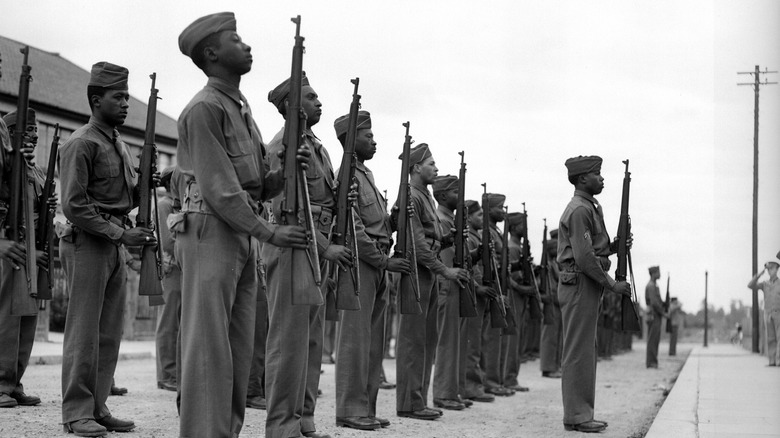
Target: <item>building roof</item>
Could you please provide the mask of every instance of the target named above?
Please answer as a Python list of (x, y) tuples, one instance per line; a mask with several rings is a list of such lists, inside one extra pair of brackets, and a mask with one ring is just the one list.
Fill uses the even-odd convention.
[[(87, 86), (91, 73), (57, 54), (30, 47), (28, 59), (33, 80), (30, 86), (30, 105), (37, 108), (45, 106), (58, 109), (76, 116), (83, 116), (85, 122), (91, 114), (86, 96)], [(4, 78), (0, 80), (0, 94), (18, 98), (19, 78), (23, 62), (23, 55), (19, 50), (26, 45), (0, 35), (0, 54), (2, 58), (2, 69)], [(147, 104), (131, 96), (131, 107), (141, 109), (129, 112), (123, 128), (137, 130), (142, 133), (145, 129)], [(168, 138), (175, 144), (178, 137), (176, 120), (158, 111), (156, 122), (156, 136)]]

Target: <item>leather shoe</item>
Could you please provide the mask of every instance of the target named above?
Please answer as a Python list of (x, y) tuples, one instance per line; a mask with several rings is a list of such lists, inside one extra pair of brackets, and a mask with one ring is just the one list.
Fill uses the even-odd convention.
[(381, 427), (379, 422), (369, 417), (352, 416), (350, 417), (336, 417), (336, 425), (340, 427), (346, 427), (361, 430), (375, 430)]
[(387, 419), (379, 417), (374, 417), (369, 417), (372, 418), (378, 422), (381, 428), (385, 428), (390, 426), (390, 421)]
[(435, 407), (432, 408), (427, 406), (424, 409), (430, 410), (438, 413), (439, 416), (443, 416), (443, 410)]
[(494, 402), (495, 400), (495, 396), (491, 394), (483, 393), (483, 394), (470, 397), (466, 398), (470, 400), (471, 400), (475, 402)]
[(101, 437), (107, 435), (107, 429), (99, 424), (93, 419), (83, 419), (63, 424), (63, 430), (68, 433), (73, 433), (77, 436), (86, 437)]
[(325, 433), (315, 432), (317, 431), (311, 431), (313, 432), (308, 432), (302, 433), (304, 437), (311, 438), (331, 438), (331, 436)]
[(463, 410), (466, 406), (462, 403), (456, 400), (444, 399), (434, 399), (434, 406), (450, 410)]
[(122, 420), (117, 418), (110, 415), (109, 416), (94, 420), (100, 425), (106, 428), (106, 430), (114, 432), (128, 432), (132, 430), (135, 426), (134, 421)]
[(602, 431), (606, 429), (607, 425), (605, 423), (593, 420), (592, 420), (577, 424), (568, 424), (564, 423), (565, 430), (570, 431), (577, 431), (587, 433), (597, 433)]
[(543, 371), (545, 372), (542, 372), (542, 377), (551, 378), (560, 378), (562, 377), (562, 373), (559, 371), (555, 371), (551, 372), (547, 371)]
[(380, 381), (379, 388), (382, 389), (386, 389), (388, 390), (397, 388), (395, 383), (391, 383), (386, 381), (382, 381), (381, 383)]
[(158, 381), (157, 386), (160, 389), (176, 392), (177, 390), (177, 384), (168, 382)]
[(473, 401), (459, 397), (459, 399), (458, 401), (463, 404), (466, 408), (470, 408), (473, 404)]
[(515, 385), (509, 386), (506, 388), (516, 392), (528, 392), (530, 388), (522, 386), (518, 384), (519, 385)]
[(498, 396), (510, 396), (514, 395), (514, 391), (504, 387), (490, 387), (485, 389), (485, 392), (488, 393)]
[(17, 402), (19, 406), (33, 406), (37, 405), (41, 403), (40, 397), (27, 395), (23, 392), (13, 392), (11, 395)]
[(121, 396), (127, 393), (129, 393), (128, 392), (127, 388), (122, 387), (118, 387), (114, 385), (112, 385), (110, 391), (110, 395), (115, 396)]
[(18, 404), (17, 400), (13, 398), (8, 394), (4, 393), (0, 393), (0, 407), (5, 408), (7, 408), (16, 407)]
[(434, 420), (440, 417), (440, 413), (427, 408), (425, 408), (417, 411), (397, 411), (397, 416), (402, 417), (423, 420)]
[(267, 410), (267, 403), (266, 399), (262, 396), (255, 396), (253, 397), (248, 397), (246, 403), (246, 407), (263, 410)]

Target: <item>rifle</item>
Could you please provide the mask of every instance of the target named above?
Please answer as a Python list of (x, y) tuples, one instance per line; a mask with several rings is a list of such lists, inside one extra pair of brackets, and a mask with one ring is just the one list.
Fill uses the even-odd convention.
[[(665, 301), (663, 306), (666, 313), (669, 314), (671, 302), (670, 297), (670, 277), (668, 273), (667, 278), (667, 283)], [(666, 333), (671, 333), (672, 329), (671, 318), (667, 316), (666, 320), (666, 324), (665, 329)]]
[(359, 297), (360, 283), (358, 253), (358, 247), (356, 237), (354, 216), (355, 212), (353, 203), (349, 199), (350, 186), (354, 182), (357, 158), (355, 154), (355, 148), (357, 133), (358, 112), (360, 108), (360, 95), (358, 94), (359, 78), (355, 78), (350, 80), (354, 86), (353, 99), (350, 106), (349, 121), (341, 164), (338, 179), (337, 202), (337, 210), (333, 243), (350, 248), (352, 255), (352, 265), (349, 269), (350, 275), (341, 280), (338, 266), (334, 270), (338, 286), (335, 291), (336, 297), (335, 310), (361, 310)]
[(535, 294), (529, 297), (529, 316), (531, 320), (537, 321), (542, 319), (541, 300), (540, 292), (535, 278), (531, 261), (531, 256), (530, 243), (528, 237), (528, 228), (527, 213), (524, 201), (523, 204), (523, 233), (522, 238), (523, 242), (522, 251), (522, 265), (524, 281), (527, 285), (533, 285)]
[[(304, 139), (304, 133), (306, 125), (306, 115), (303, 110), (301, 100), (303, 71), (302, 64), (304, 49), (303, 43), (304, 39), (300, 34), (301, 16), (290, 19), (296, 26), (295, 42), (292, 55), (292, 64), (290, 80), (290, 90), (287, 100), (288, 104), (285, 120), (283, 143), (285, 150), (283, 168), (284, 182), (283, 197), (281, 205), (281, 223), (285, 225), (300, 225), (305, 229), (308, 244), (305, 250), (291, 248), (283, 250), (287, 261), (283, 262), (290, 268), (292, 301), (293, 305), (323, 305), (322, 293), (319, 288), (322, 282), (316, 237), (318, 232), (314, 225), (306, 175), (297, 160), (297, 152)], [(307, 264), (309, 269), (301, 268)]]
[(547, 296), (548, 300), (543, 307), (543, 324), (549, 325), (554, 323), (553, 304), (552, 290), (550, 286), (549, 271), (549, 264), (547, 252), (547, 239), (548, 229), (546, 221), (546, 218), (543, 218), (544, 225), (542, 246), (543, 250), (542, 258), (540, 264), (540, 271), (541, 283), (539, 287), (540, 293)]
[(56, 211), (54, 207), (49, 205), (49, 200), (53, 194), (56, 184), (54, 180), (59, 144), (59, 124), (56, 124), (51, 145), (45, 182), (38, 203), (39, 218), (35, 236), (36, 240), (36, 249), (45, 253), (45, 268), (39, 268), (37, 277), (38, 293), (37, 299), (41, 301), (39, 310), (45, 310), (45, 305), (42, 300), (50, 300), (52, 296), (52, 286), (53, 258), (51, 252), (54, 248), (54, 240), (53, 221)]
[[(495, 266), (501, 266), (500, 275), (497, 275), (502, 290), (505, 294), (504, 301), (506, 308), (506, 315), (507, 327), (502, 333), (506, 335), (518, 335), (516, 327), (518, 322), (515, 316), (514, 308), (511, 302), (513, 299), (511, 292), (511, 287), (509, 275), (510, 268), (509, 265), (509, 227), (505, 219), (502, 237), (501, 264), (495, 263), (495, 257), (493, 260)], [(505, 206), (505, 218), (508, 217), (508, 206)]]
[[(410, 122), (402, 123), (406, 130), (405, 138), (402, 155), (402, 165), (397, 205), (399, 209), (397, 223), (397, 241), (394, 251), (394, 257), (407, 258), (412, 266), (410, 275), (402, 272), (399, 285), (400, 314), (422, 314), (420, 302), (421, 298), (418, 274), (416, 262), (416, 250), (413, 226), (410, 215), (412, 210), (410, 193), (409, 174), (410, 151), (412, 139), (409, 133)], [(411, 289), (413, 296), (408, 295)]]
[(631, 296), (621, 295), (621, 330), (626, 331), (637, 332), (641, 331), (641, 329), (635, 305), (636, 299), (636, 292), (631, 257), (627, 241), (631, 233), (631, 223), (628, 211), (629, 205), (630, 179), (630, 173), (628, 169), (629, 163), (628, 159), (622, 162), (625, 164), (625, 171), (623, 183), (620, 216), (618, 230), (618, 241), (617, 264), (615, 275), (616, 281), (626, 281), (627, 277), (627, 267), (631, 277)]
[(26, 252), (26, 263), (13, 271), (12, 300), (11, 315), (18, 316), (33, 315), (37, 314), (38, 308), (36, 300), (38, 293), (37, 287), (36, 262), (34, 215), (34, 205), (35, 181), (28, 171), (26, 160), (21, 151), (24, 146), (24, 136), (27, 126), (27, 117), (29, 101), (29, 85), (32, 80), (30, 73), (32, 68), (28, 65), (29, 46), (19, 49), (23, 55), (23, 63), (20, 78), (18, 101), (17, 106), (17, 119), (14, 131), (13, 144), (13, 155), (10, 186), (11, 190), (8, 217), (9, 228), (7, 232), (7, 239), (24, 244)]
[(481, 250), (482, 248), (483, 285), (491, 287), (497, 292), (497, 296), (490, 301), (491, 324), (492, 328), (508, 328), (506, 304), (502, 293), (496, 270), (495, 249), (490, 233), (489, 210), (489, 202), (486, 187), (486, 183), (482, 183), (483, 188), (482, 203), (483, 217)]
[(156, 73), (152, 73), (150, 77), (152, 82), (148, 103), (144, 144), (141, 153), (139, 169), (139, 190), (140, 198), (139, 209), (136, 221), (136, 226), (148, 228), (158, 233), (156, 245), (144, 245), (141, 249), (141, 265), (139, 283), (139, 295), (153, 297), (151, 296), (161, 297), (163, 293), (161, 281), (163, 277), (162, 266), (162, 256), (158, 256), (158, 249), (162, 248), (159, 234), (159, 223), (155, 209), (154, 216), (152, 211), (153, 193), (155, 193), (154, 200), (156, 205), (156, 192), (152, 176), (157, 171), (155, 138), (158, 91), (155, 87)]
[[(465, 189), (466, 165), (464, 161), (464, 151), (459, 152), (461, 160), (458, 183), (458, 197), (455, 214), (455, 227), (456, 231), (454, 240), (455, 254), (453, 262), (454, 267), (466, 269), (470, 270), (471, 264), (470, 262), (471, 258), (467, 246), (467, 240), (468, 236), (465, 230), (466, 224)], [(473, 317), (477, 316), (475, 291), (472, 279), (466, 285), (459, 288), (459, 317)]]

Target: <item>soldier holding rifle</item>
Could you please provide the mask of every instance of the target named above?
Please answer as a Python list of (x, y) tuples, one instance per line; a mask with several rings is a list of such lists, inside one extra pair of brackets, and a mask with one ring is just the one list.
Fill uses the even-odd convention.
[(617, 242), (611, 243), (605, 226), (601, 207), (594, 197), (604, 189), (603, 178), (600, 174), (602, 159), (596, 156), (580, 156), (566, 160), (569, 182), (575, 186), (574, 195), (561, 217), (558, 238), (558, 260), (560, 267), (558, 294), (561, 305), (563, 337), (562, 368), (562, 393), (564, 412), (563, 421), (565, 429), (583, 432), (599, 432), (607, 428), (607, 422), (594, 420), (595, 385), (596, 381), (596, 330), (602, 293), (606, 289), (624, 295), (630, 295), (630, 283), (613, 280), (607, 272), (611, 264), (608, 257), (617, 251)]
[[(283, 247), (306, 248), (305, 232), (301, 227), (273, 225), (261, 217), (262, 201), (278, 193), (283, 185), (281, 171), (270, 171), (261, 136), (248, 103), (239, 89), (241, 79), (252, 67), (251, 47), (243, 42), (236, 30), (236, 20), (232, 11), (203, 16), (190, 24), (179, 36), (179, 48), (208, 78), (206, 86), (194, 96), (182, 112), (178, 122), (179, 142), (177, 150), (178, 165), (175, 190), (180, 196), (183, 214), (175, 221), (168, 220), (176, 234), (175, 256), (182, 268), (182, 291), (180, 336), (181, 362), (178, 383), (181, 397), (180, 418), (180, 436), (187, 437), (238, 436), (242, 428), (253, 347), (257, 290), (257, 246), (252, 239)], [(298, 159), (306, 162), (307, 151), (298, 150)]]

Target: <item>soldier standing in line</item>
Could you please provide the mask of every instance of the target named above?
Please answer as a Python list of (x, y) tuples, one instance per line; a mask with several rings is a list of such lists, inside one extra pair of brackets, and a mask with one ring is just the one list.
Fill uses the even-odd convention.
[(596, 156), (579, 156), (566, 160), (569, 182), (575, 186), (574, 195), (561, 216), (559, 228), (557, 259), (561, 269), (559, 276), (558, 294), (561, 305), (563, 337), (562, 366), (562, 397), (564, 410), (563, 421), (565, 429), (583, 432), (599, 432), (607, 428), (607, 423), (594, 419), (596, 375), (596, 328), (598, 321), (600, 299), (605, 288), (622, 295), (630, 295), (630, 285), (626, 282), (617, 282), (607, 274), (611, 264), (607, 256), (616, 252), (617, 241), (611, 243), (605, 226), (601, 207), (594, 197), (604, 189), (603, 178), (600, 174), (602, 159)]
[[(324, 306), (308, 305), (293, 305), (291, 300), (290, 279), (293, 273), (280, 263), (280, 249), (264, 245), (262, 255), (267, 267), (268, 285), (269, 329), (266, 350), (266, 395), (267, 405), (266, 438), (285, 438), (302, 434), (307, 437), (330, 437), (315, 430), (314, 415), (322, 362)], [(301, 106), (306, 116), (306, 126), (304, 130), (304, 147), (312, 151), (306, 174), (312, 214), (315, 228), (319, 231), (316, 236), (318, 251), (323, 262), (327, 260), (337, 266), (351, 266), (351, 253), (343, 246), (330, 243), (327, 237), (331, 228), (336, 202), (334, 194), (335, 179), (331, 162), (326, 149), (312, 131), (312, 127), (320, 121), (322, 105), (316, 92), (310, 85), (307, 77), (303, 75), (301, 91)], [(269, 92), (268, 99), (282, 115), (286, 117), (290, 87), (289, 78)], [(284, 128), (269, 142), (269, 153), (273, 167), (279, 163), (284, 147), (283, 142)], [(273, 199), (273, 215), (280, 219), (282, 196)]]
[[(428, 189), (429, 185), (433, 184), (438, 173), (433, 157), (426, 143), (421, 143), (411, 150), (409, 162), (410, 170), (410, 197), (415, 213), (411, 221), (414, 228), (414, 244), (416, 248), (420, 298), (422, 313), (418, 315), (402, 314), (400, 318), (397, 354), (397, 377), (396, 400), (398, 416), (424, 420), (432, 420), (441, 416), (441, 411), (427, 407), (427, 396), (437, 341), (438, 287), (437, 275), (449, 280), (458, 281), (465, 285), (469, 280), (469, 272), (462, 268), (447, 267), (437, 258), (443, 238), (441, 224), (437, 215), (435, 203)], [(410, 286), (408, 282), (401, 282), (401, 288)]]
[(658, 351), (661, 333), (662, 320), (666, 315), (657, 281), (660, 277), (660, 270), (658, 266), (654, 266), (649, 268), (650, 279), (645, 290), (645, 297), (648, 308), (647, 314), (648, 318), (648, 333), (646, 357), (646, 368), (658, 368)]
[[(376, 151), (369, 112), (361, 110), (358, 114), (355, 154), (357, 158), (355, 176), (359, 187), (356, 205), (358, 210), (355, 215), (355, 238), (358, 246), (360, 287), (359, 296), (361, 310), (341, 312), (336, 365), (336, 425), (364, 430), (371, 430), (389, 426), (389, 420), (376, 417), (376, 403), (378, 394), (384, 349), (385, 320), (387, 300), (387, 272), (410, 272), (410, 263), (406, 259), (388, 257), (392, 233), (385, 199), (377, 187), (371, 170), (364, 163), (372, 159)], [(335, 119), (334, 126), (338, 139), (344, 147), (350, 118), (348, 114)], [(339, 293), (355, 293), (347, 289), (349, 272), (342, 271), (339, 276)]]
[(670, 356), (676, 356), (676, 349), (679, 331), (680, 327), (683, 325), (684, 319), (684, 313), (682, 310), (682, 306), (677, 297), (671, 297), (670, 302), (669, 314), (670, 326), (669, 355)]
[(561, 333), (561, 314), (560, 303), (558, 299), (558, 281), (560, 269), (556, 260), (558, 241), (558, 229), (550, 230), (550, 237), (544, 250), (543, 257), (547, 257), (548, 265), (548, 282), (549, 290), (547, 294), (542, 296), (546, 318), (541, 329), (540, 352), (540, 367), (543, 377), (552, 378), (561, 378), (561, 350), (562, 344)]
[[(15, 266), (25, 264), (25, 249), (22, 244), (0, 237), (0, 346), (0, 407), (33, 406), (40, 404), (42, 400), (37, 396), (25, 394), (21, 380), (26, 370), (34, 342), (38, 315), (12, 315), (13, 287), (13, 273)], [(0, 121), (0, 228), (4, 228), (10, 198), (10, 177), (13, 149), (11, 141), (16, 129), (16, 110), (4, 116)], [(22, 153), (26, 161), (24, 169), (36, 179), (35, 194), (40, 196), (45, 179), (43, 171), (33, 163), (34, 151), (38, 141), (36, 115), (32, 108), (28, 108), (27, 119), (27, 126), (23, 133)], [(39, 202), (35, 202), (35, 220), (37, 220)], [(40, 252), (37, 259), (42, 259), (44, 252)]]
[[(275, 226), (261, 217), (262, 202), (283, 190), (283, 178), (280, 169), (271, 170), (266, 160), (263, 142), (247, 101), (239, 89), (241, 79), (252, 67), (251, 49), (236, 32), (236, 20), (232, 11), (203, 16), (190, 24), (179, 36), (179, 48), (208, 78), (206, 86), (195, 95), (182, 112), (178, 122), (179, 143), (177, 150), (177, 191), (182, 201), (182, 217), (172, 225), (177, 234), (175, 254), (182, 268), (182, 291), (180, 337), (181, 362), (178, 382), (181, 402), (180, 415), (180, 436), (185, 437), (211, 437), (238, 436), (243, 425), (254, 336), (257, 284), (257, 247), (254, 240), (281, 247), (306, 248), (305, 230), (298, 226)], [(296, 159), (306, 162), (308, 151), (299, 148)]]
[(67, 278), (69, 298), (63, 345), (62, 382), (62, 409), (64, 430), (82, 436), (100, 436), (109, 431), (129, 431), (135, 427), (134, 423), (113, 417), (105, 403), (111, 389), (123, 328), (122, 321), (126, 292), (125, 258), (121, 245), (137, 246), (157, 243), (153, 233), (149, 228), (129, 228), (130, 221), (127, 215), (139, 202), (134, 166), (128, 146), (119, 138), (117, 127), (124, 124), (129, 105), (128, 69), (106, 62), (93, 64), (87, 93), (92, 114), (88, 124), (76, 130), (59, 150), (59, 163), (63, 212), (71, 225), (60, 229), (60, 256)]
[[(259, 256), (257, 261), (258, 283), (254, 337), (254, 344), (247, 394), (246, 406), (250, 408), (263, 410), (267, 410), (267, 402), (265, 398), (265, 363), (267, 338), (269, 326), (266, 271), (265, 263)], [(257, 247), (258, 254), (262, 254), (262, 244), (256, 241), (254, 242)], [(267, 203), (266, 206), (271, 205)]]
[[(460, 287), (458, 281), (439, 278), (438, 311), (438, 340), (435, 357), (435, 368), (433, 382), (433, 396), (434, 406), (451, 410), (462, 410), (467, 407), (461, 397), (464, 388), (459, 387), (461, 369), (464, 365), (466, 351), (460, 349), (463, 342), (460, 329), (462, 321), (460, 315), (459, 293)], [(455, 251), (452, 232), (455, 226), (455, 211), (457, 207), (459, 192), (458, 177), (452, 175), (436, 176), (433, 185), (434, 197), (438, 203), (437, 213), (444, 234), (440, 259), (448, 268), (454, 265)]]
[(524, 233), (525, 214), (518, 212), (508, 213), (505, 224), (509, 231), (508, 252), (508, 259), (510, 272), (509, 283), (506, 287), (512, 295), (510, 301), (513, 307), (516, 320), (517, 330), (517, 335), (502, 335), (502, 354), (506, 354), (503, 383), (507, 389), (517, 392), (527, 392), (530, 388), (520, 385), (517, 379), (522, 361), (523, 347), (526, 343), (526, 338), (529, 334), (527, 330), (529, 317), (528, 306), (529, 296), (535, 294), (533, 283), (533, 279), (523, 279), (523, 271), (520, 267), (523, 260), (521, 239)]

